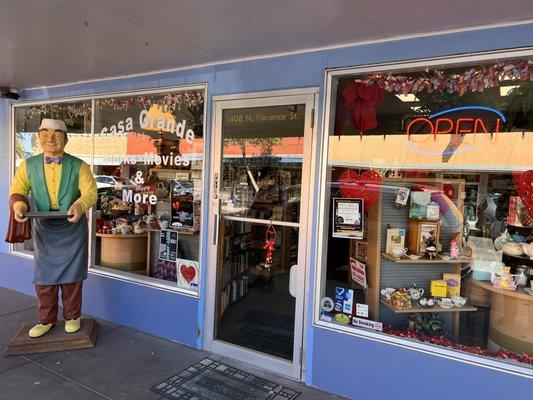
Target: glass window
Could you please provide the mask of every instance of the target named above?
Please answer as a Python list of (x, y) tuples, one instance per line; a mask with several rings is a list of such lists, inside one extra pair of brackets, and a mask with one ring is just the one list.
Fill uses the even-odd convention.
[(532, 60), (514, 59), (489, 61), (482, 64), (410, 68), (357, 74), (335, 72), (331, 79), (330, 119), (327, 124), (325, 184), (320, 297), (317, 313), (321, 321), (358, 329), (365, 329), (508, 362), (531, 366), (533, 362), (533, 204), (533, 105)]
[(204, 93), (201, 89), (165, 93), (115, 97), (95, 100), (94, 173), (97, 179), (99, 197), (95, 217), (95, 269), (101, 269), (150, 281), (167, 281), (183, 289), (197, 292), (199, 268), (203, 158)]
[[(22, 161), (32, 156), (42, 153), (38, 140), (38, 129), (43, 118), (50, 118), (61, 119), (65, 121), (67, 127), (69, 140), (65, 148), (66, 152), (80, 158), (90, 165), (91, 159), (91, 101), (82, 101), (80, 102), (67, 102), (15, 107), (14, 111), (15, 127), (15, 150), (14, 152), (15, 172)], [(33, 241), (31, 238), (23, 243), (13, 245), (15, 250), (24, 253), (33, 254)], [(30, 205), (31, 203), (31, 192), (30, 194)]]

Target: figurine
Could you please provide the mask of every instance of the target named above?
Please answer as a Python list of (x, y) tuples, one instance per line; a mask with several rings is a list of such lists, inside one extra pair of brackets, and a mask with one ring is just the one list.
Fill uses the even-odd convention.
[(457, 244), (457, 240), (451, 240), (450, 249), (450, 255), (452, 259), (455, 259), (459, 257), (459, 248)]
[[(97, 186), (90, 168), (84, 161), (64, 152), (68, 139), (65, 121), (53, 119), (43, 119), (38, 130), (38, 140), (43, 152), (24, 161), (20, 165), (13, 180), (9, 195), (10, 212), (9, 225), (6, 240), (11, 243), (23, 242), (31, 237), (31, 229), (26, 213), (30, 208), (28, 197), (31, 191), (38, 212), (58, 211), (67, 213), (69, 217), (55, 218), (35, 218), (33, 224), (34, 231), (35, 265), (34, 283), (36, 288), (39, 323), (31, 328), (28, 334), (32, 339), (48, 333), (57, 321), (58, 301), (58, 294), (60, 287), (63, 306), (63, 316), (65, 320), (65, 332), (70, 333), (78, 332), (81, 326), (82, 285), (87, 276), (88, 260), (88, 239), (86, 211), (97, 203)], [(57, 186), (54, 182), (61, 182)]]
[(425, 256), (431, 260), (436, 259), (437, 255), (436, 239), (434, 230), (433, 230), (429, 232), (429, 237), (423, 236), (423, 240), (426, 246), (425, 251)]
[(491, 281), (494, 287), (501, 288), (501, 289), (515, 291), (517, 286), (512, 274), (510, 272), (510, 267), (503, 267), (501, 273), (491, 273)]

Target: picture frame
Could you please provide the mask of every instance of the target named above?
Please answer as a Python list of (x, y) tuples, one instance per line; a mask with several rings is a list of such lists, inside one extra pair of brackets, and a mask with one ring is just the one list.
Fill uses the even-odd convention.
[(440, 221), (421, 220), (415, 219), (410, 219), (408, 227), (408, 243), (407, 247), (410, 253), (420, 255), (424, 255), (426, 248), (423, 238), (429, 236), (430, 232), (434, 230), (435, 239), (435, 243), (439, 243), (440, 237)]

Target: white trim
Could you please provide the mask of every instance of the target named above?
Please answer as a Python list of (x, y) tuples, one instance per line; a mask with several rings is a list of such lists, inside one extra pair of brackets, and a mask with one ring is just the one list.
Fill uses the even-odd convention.
[(231, 221), (247, 222), (257, 224), (267, 225), (280, 226), (299, 228), (300, 224), (296, 222), (289, 222), (274, 220), (268, 220), (242, 217), (238, 217), (221, 214), (221, 218)]
[(525, 49), (484, 52), (467, 55), (447, 56), (388, 63), (372, 64), (358, 67), (327, 69), (324, 76), (325, 82), (322, 116), (322, 148), (320, 153), (319, 194), (319, 204), (316, 211), (317, 225), (317, 244), (315, 248), (316, 269), (315, 274), (315, 289), (313, 301), (313, 326), (368, 339), (402, 347), (473, 365), (519, 376), (533, 378), (533, 369), (467, 354), (441, 347), (411, 341), (380, 333), (371, 332), (353, 327), (346, 327), (322, 321), (319, 317), (320, 312), (319, 305), (325, 273), (325, 258), (327, 253), (325, 249), (327, 226), (325, 219), (326, 180), (329, 163), (328, 159), (331, 116), (335, 101), (332, 97), (334, 78), (341, 76), (379, 71), (401, 71), (436, 65), (444, 67), (456, 64), (469, 64), (497, 58), (527, 57), (533, 55), (533, 46)]
[[(300, 214), (299, 223), (272, 221), (273, 224), (284, 225), (299, 228), (298, 249), (298, 283), (295, 307), (295, 318), (293, 359), (289, 361), (241, 347), (215, 339), (214, 335), (217, 298), (216, 288), (217, 274), (216, 268), (210, 269), (206, 284), (207, 290), (205, 319), (204, 324), (204, 349), (211, 351), (217, 351), (225, 355), (236, 358), (248, 363), (252, 362), (260, 367), (301, 381), (303, 364), (300, 360), (300, 351), (304, 351), (306, 343), (304, 337), (305, 287), (306, 283), (307, 257), (309, 250), (307, 238), (310, 225), (309, 212), (309, 195), (311, 184), (311, 173), (304, 173), (312, 168), (310, 164), (312, 157), (312, 144), (316, 125), (311, 127), (312, 110), (315, 106), (317, 88), (306, 88), (223, 96), (214, 96), (211, 123), (213, 139), (211, 172), (212, 176), (216, 173), (221, 176), (221, 144), (222, 137), (220, 117), (223, 109), (243, 108), (290, 104), (305, 104), (305, 118), (303, 130), (304, 138)], [(215, 245), (215, 223), (209, 225), (209, 239), (213, 238), (208, 247), (208, 264), (214, 266), (218, 265), (218, 243)], [(218, 212), (218, 195), (215, 191), (214, 185), (211, 185), (209, 195), (211, 207), (210, 215), (217, 219), (226, 217)], [(219, 178), (219, 187), (221, 182)]]
[[(89, 268), (88, 273), (92, 275), (105, 277), (146, 287), (173, 293), (178, 293), (185, 296), (197, 299), (199, 298), (199, 293), (181, 288), (177, 287), (175, 283), (167, 283), (167, 281), (151, 282), (135, 275), (137, 274), (125, 275), (112, 271), (105, 267), (98, 266)], [(156, 277), (151, 279), (157, 279)]]
[(212, 101), (214, 102), (240, 100), (252, 99), (256, 99), (261, 98), (261, 99), (274, 97), (287, 96), (300, 95), (315, 94), (319, 92), (319, 88), (313, 87), (307, 88), (281, 89), (283, 90), (264, 91), (238, 94), (216, 95), (212, 96)]
[(476, 25), (468, 27), (455, 28), (439, 30), (431, 32), (422, 32), (375, 39), (349, 42), (338, 44), (314, 47), (292, 51), (278, 52), (260, 55), (228, 59), (179, 67), (148, 71), (144, 72), (128, 74), (83, 80), (64, 83), (46, 86), (39, 86), (26, 88), (26, 91), (47, 89), (64, 87), (97, 82), (132, 78), (148, 76), (172, 72), (176, 72), (227, 64), (288, 56), (353, 47), (366, 45), (384, 43), (419, 38), (429, 37), (450, 34), (514, 26), (527, 25), (533, 23), (533, 18), (523, 20)]

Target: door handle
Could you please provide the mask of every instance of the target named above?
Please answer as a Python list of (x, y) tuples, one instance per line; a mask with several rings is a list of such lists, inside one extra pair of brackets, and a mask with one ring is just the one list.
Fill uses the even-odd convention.
[(217, 214), (214, 215), (214, 220), (213, 224), (214, 228), (213, 243), (213, 245), (217, 245), (218, 244), (219, 228), (219, 215)]
[(298, 271), (297, 269), (298, 265), (294, 265), (290, 267), (289, 278), (289, 292), (292, 296), (296, 298), (297, 292), (297, 275)]

